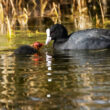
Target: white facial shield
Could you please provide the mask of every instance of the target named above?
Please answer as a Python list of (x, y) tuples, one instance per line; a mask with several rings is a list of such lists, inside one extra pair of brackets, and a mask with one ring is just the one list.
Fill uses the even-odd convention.
[(47, 38), (45, 44), (46, 46), (51, 40), (50, 33), (50, 29), (48, 29), (50, 28), (46, 29)]

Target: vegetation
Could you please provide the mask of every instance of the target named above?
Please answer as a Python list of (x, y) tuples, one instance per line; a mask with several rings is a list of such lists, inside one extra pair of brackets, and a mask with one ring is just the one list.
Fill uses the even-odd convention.
[(12, 35), (12, 31), (20, 29), (24, 30), (37, 31), (35, 30), (43, 31), (38, 29), (37, 30), (37, 26), (43, 26), (50, 25), (54, 23), (61, 23), (66, 21), (67, 20), (72, 23), (75, 27), (76, 28), (81, 29), (90, 27), (93, 25), (98, 26), (102, 26), (100, 25), (105, 24), (105, 15), (109, 14), (109, 6), (110, 2), (107, 0), (0, 0), (0, 11), (1, 15), (0, 20), (0, 32), (1, 34), (8, 33), (10, 37)]

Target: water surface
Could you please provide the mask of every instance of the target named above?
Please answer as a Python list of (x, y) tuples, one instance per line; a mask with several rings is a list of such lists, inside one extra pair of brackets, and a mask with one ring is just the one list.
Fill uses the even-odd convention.
[(13, 38), (10, 42), (5, 36), (0, 38), (4, 42), (1, 42), (0, 47), (0, 104), (0, 109), (3, 110), (60, 110), (110, 110), (110, 50), (99, 50), (83, 51), (85, 50), (79, 51), (53, 51), (50, 43), (50, 46), (41, 49), (40, 54), (35, 54), (31, 56), (23, 56), (25, 57), (17, 56), (13, 56), (12, 54), (15, 48), (22, 44), (30, 44), (35, 41), (45, 42), (45, 35), (38, 35), (31, 37), (24, 37), (22, 36)]

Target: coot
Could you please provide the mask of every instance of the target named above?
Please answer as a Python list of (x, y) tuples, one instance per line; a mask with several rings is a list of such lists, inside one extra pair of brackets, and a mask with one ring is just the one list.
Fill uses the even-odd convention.
[(32, 46), (27, 45), (23, 45), (16, 49), (14, 52), (15, 55), (30, 55), (38, 52), (38, 51), (43, 45), (43, 44), (39, 42), (35, 42)]
[(46, 45), (52, 40), (54, 40), (54, 42), (53, 47), (58, 50), (68, 50), (72, 49), (76, 50), (83, 49), (99, 49), (110, 48), (110, 30), (106, 29), (95, 29), (97, 28), (82, 30), (77, 32), (71, 33), (69, 36), (68, 33), (65, 27), (61, 24), (56, 24), (52, 26), (51, 26), (49, 30), (49, 27), (46, 31), (47, 34)]

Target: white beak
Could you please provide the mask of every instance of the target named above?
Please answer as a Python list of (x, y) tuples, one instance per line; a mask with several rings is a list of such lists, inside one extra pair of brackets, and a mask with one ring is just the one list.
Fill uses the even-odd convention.
[(49, 27), (46, 31), (47, 35), (47, 38), (45, 44), (46, 46), (51, 40), (50, 34), (50, 30)]

